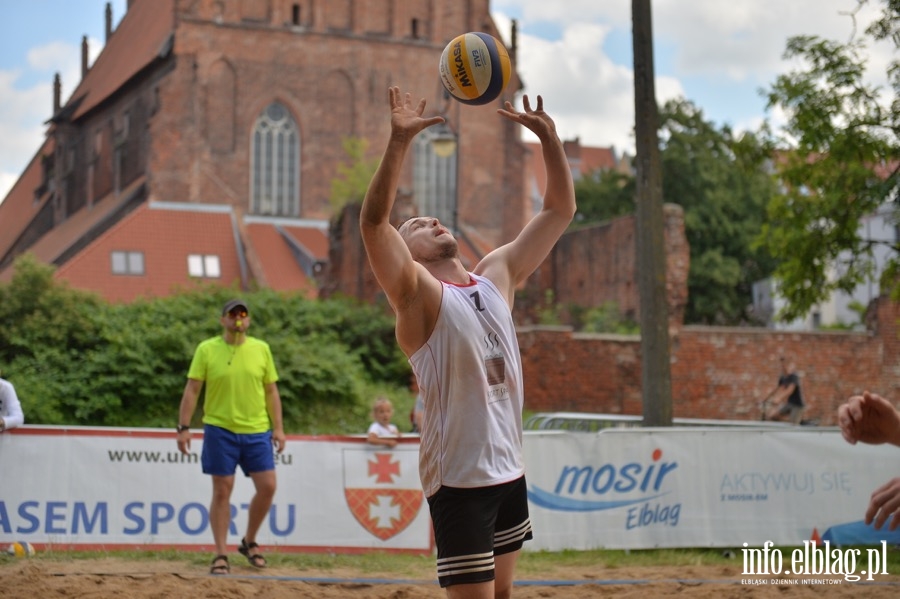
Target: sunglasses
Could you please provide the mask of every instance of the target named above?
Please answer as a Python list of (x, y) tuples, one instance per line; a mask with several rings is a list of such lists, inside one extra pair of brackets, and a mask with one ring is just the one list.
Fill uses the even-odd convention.
[(234, 308), (227, 313), (232, 318), (244, 318), (248, 316), (248, 312), (244, 309), (240, 308)]

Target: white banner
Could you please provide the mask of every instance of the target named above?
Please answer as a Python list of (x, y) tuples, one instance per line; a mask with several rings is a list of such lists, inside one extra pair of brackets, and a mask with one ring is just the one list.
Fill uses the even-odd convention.
[(526, 435), (525, 446), (531, 517), (536, 536), (529, 549), (653, 548), (658, 547), (724, 547), (759, 546), (768, 541), (787, 546), (800, 545), (805, 540), (829, 540), (832, 545), (900, 543), (900, 532), (877, 531), (861, 522), (872, 491), (900, 473), (900, 449), (892, 446), (847, 445), (836, 429), (794, 428), (789, 430), (697, 429), (675, 427), (667, 429), (610, 429), (594, 434), (558, 432), (534, 432)]
[[(608, 429), (598, 433), (531, 431), (525, 433), (527, 476), (534, 541), (526, 544), (526, 550), (681, 547), (760, 547), (767, 541), (790, 547), (815, 538), (836, 545), (900, 544), (900, 532), (875, 531), (861, 523), (872, 490), (900, 474), (900, 449), (892, 446), (847, 445), (836, 430), (805, 427), (787, 430), (702, 429), (677, 427), (669, 429)], [(212, 535), (207, 522), (212, 483), (199, 464), (203, 435), (193, 437), (191, 456), (178, 453), (173, 432), (150, 429), (27, 426), (0, 435), (0, 543), (23, 541), (84, 549), (147, 546), (211, 549)], [(369, 446), (362, 437), (289, 437), (286, 452), (277, 458), (278, 491), (258, 538), (259, 544), (287, 551), (357, 552), (374, 549), (429, 554), (433, 549), (430, 519), (418, 478), (418, 439), (410, 436), (393, 449)], [(239, 470), (234, 488), (229, 543), (236, 544), (243, 534), (253, 485)]]
[[(25, 427), (0, 435), (0, 543), (17, 540), (82, 548), (145, 545), (209, 548), (212, 543), (208, 514), (212, 480), (201, 472), (202, 433), (194, 436), (189, 457), (178, 452), (174, 433), (148, 429)], [(274, 503), (257, 539), (261, 545), (299, 551), (350, 551), (370, 549), (430, 554), (433, 546), (429, 513), (418, 480), (418, 438), (406, 439), (392, 449), (368, 445), (362, 437), (289, 437), (284, 453), (276, 457), (277, 489)], [(253, 493), (252, 481), (238, 470), (231, 502), (232, 518), (228, 541), (238, 543), (245, 530), (248, 505)]]

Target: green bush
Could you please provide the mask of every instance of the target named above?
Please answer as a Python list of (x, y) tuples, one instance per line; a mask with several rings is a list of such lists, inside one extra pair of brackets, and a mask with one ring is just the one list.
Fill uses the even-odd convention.
[[(395, 401), (397, 425), (407, 431), (406, 411), (413, 401), (410, 392), (411, 370), (394, 337), (394, 319), (381, 308), (346, 299), (312, 300), (300, 295), (264, 290), (246, 292), (210, 287), (183, 291), (164, 298), (142, 300), (127, 304), (110, 304), (90, 293), (74, 289), (53, 278), (53, 269), (27, 256), (16, 261), (16, 273), (11, 281), (0, 286), (0, 372), (15, 385), (29, 424), (160, 427), (173, 427), (194, 348), (203, 340), (221, 333), (219, 314), (224, 301), (239, 295), (249, 303), (253, 320), (250, 334), (268, 342), (275, 358), (287, 432), (316, 434), (363, 433), (370, 422), (370, 403), (376, 394), (386, 394)], [(195, 423), (202, 417), (198, 407)]]

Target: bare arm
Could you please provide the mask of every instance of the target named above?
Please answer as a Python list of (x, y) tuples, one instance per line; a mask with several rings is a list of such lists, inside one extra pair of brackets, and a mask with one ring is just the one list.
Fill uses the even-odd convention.
[(524, 112), (516, 112), (510, 103), (506, 101), (506, 108), (497, 111), (503, 116), (521, 124), (533, 132), (540, 141), (547, 174), (547, 183), (541, 211), (525, 226), (516, 239), (490, 253), (477, 265), (475, 272), (491, 279), (506, 296), (511, 307), (516, 286), (529, 277), (547, 256), (571, 222), (576, 210), (574, 187), (570, 169), (562, 143), (557, 135), (554, 122), (544, 110), (542, 96), (537, 96), (537, 108), (532, 111), (528, 95), (523, 98)]
[[(179, 410), (179, 424), (189, 425), (196, 407), (197, 399), (201, 390), (203, 385), (203, 381), (192, 379), (188, 379), (184, 389)], [(190, 450), (190, 431), (186, 430), (178, 433), (177, 438), (178, 449), (184, 454), (188, 454)]]
[[(441, 117), (422, 118), (426, 101), (421, 100), (414, 107), (409, 93), (401, 94), (399, 88), (393, 86), (389, 91), (391, 111), (391, 135), (385, 152), (367, 191), (361, 211), (360, 224), (362, 237), (374, 274), (398, 315), (398, 341), (408, 356), (416, 349), (416, 340), (425, 338), (423, 331), (428, 328), (425, 307), (430, 303), (423, 295), (423, 290), (432, 303), (440, 298), (440, 285), (423, 267), (414, 261), (404, 240), (391, 224), (389, 219), (398, 188), (403, 161), (415, 135), (427, 127), (444, 121)], [(406, 334), (404, 340), (399, 333), (401, 319)]]
[(397, 437), (380, 437), (376, 432), (370, 432), (367, 437), (368, 443), (375, 445), (381, 445), (389, 447), (394, 447), (397, 445), (399, 436)]
[(12, 429), (24, 424), (24, 414), (21, 408), (21, 405), (16, 393), (13, 385), (7, 382), (0, 387), (0, 391), (4, 396), (4, 405), (6, 405), (8, 413), (5, 417), (0, 417), (0, 431)]
[(285, 447), (286, 442), (286, 438), (283, 427), (282, 405), (279, 392), (276, 383), (265, 384), (265, 391), (267, 411), (273, 428), (273, 442), (278, 453), (282, 453)]

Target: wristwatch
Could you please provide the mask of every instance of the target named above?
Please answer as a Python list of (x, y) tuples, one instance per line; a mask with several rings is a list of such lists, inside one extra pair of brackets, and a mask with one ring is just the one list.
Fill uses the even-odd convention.
[(181, 433), (182, 432), (190, 429), (190, 425), (178, 425), (176, 428), (177, 433)]

